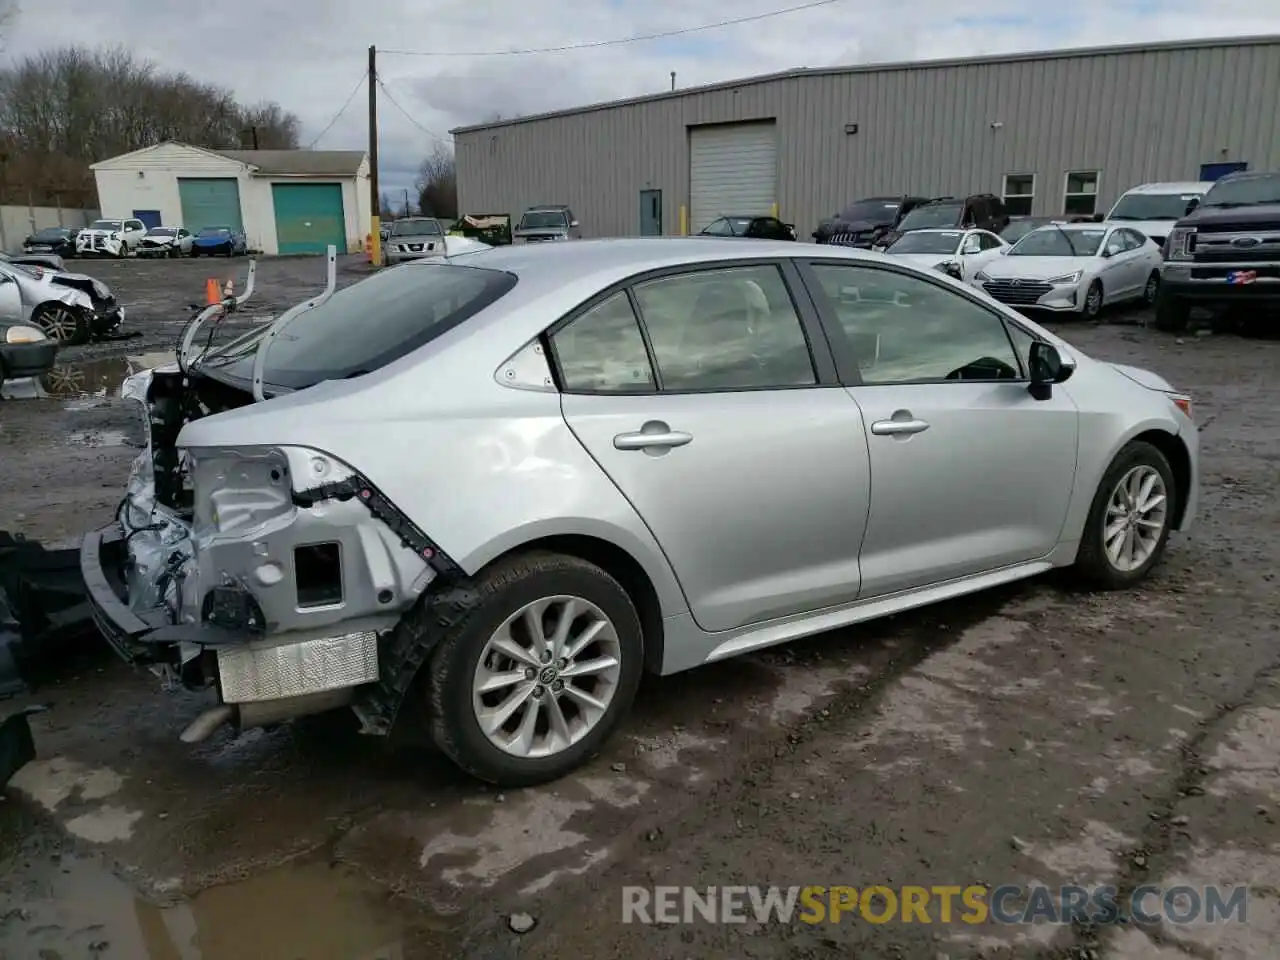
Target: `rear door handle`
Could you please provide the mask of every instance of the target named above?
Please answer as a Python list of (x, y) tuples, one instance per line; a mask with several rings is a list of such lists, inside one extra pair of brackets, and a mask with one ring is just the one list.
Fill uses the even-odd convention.
[(929, 428), (929, 424), (925, 421), (917, 419), (909, 419), (897, 420), (891, 419), (873, 422), (871, 426), (871, 431), (874, 435), (883, 436), (911, 435), (921, 433)]
[(685, 445), (691, 442), (693, 438), (691, 434), (680, 431), (668, 430), (658, 432), (645, 432), (641, 431), (616, 435), (613, 441), (614, 448), (621, 451), (631, 451), (657, 448), (666, 449)]

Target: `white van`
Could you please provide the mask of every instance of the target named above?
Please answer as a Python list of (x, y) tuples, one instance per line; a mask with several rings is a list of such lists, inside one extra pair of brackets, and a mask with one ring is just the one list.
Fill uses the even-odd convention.
[(1158, 245), (1163, 245), (1173, 224), (1187, 214), (1187, 203), (1193, 199), (1199, 200), (1214, 183), (1210, 182), (1182, 182), (1154, 183), (1139, 185), (1125, 192), (1107, 214), (1105, 221), (1120, 224), (1135, 229), (1149, 237)]

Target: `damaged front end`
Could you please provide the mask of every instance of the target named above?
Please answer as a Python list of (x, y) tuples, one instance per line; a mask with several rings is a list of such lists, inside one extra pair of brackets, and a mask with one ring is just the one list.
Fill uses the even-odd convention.
[[(217, 702), (182, 735), (188, 742), (203, 739), (225, 722), (249, 728), (352, 704), (360, 688), (379, 680), (378, 642), (448, 563), (431, 542), (353, 467), (324, 452), (299, 446), (178, 447), (179, 434), (187, 423), (262, 400), (260, 383), (244, 391), (201, 373), (203, 358), (190, 356), (198, 326), (219, 320), (252, 292), (206, 311), (189, 326), (176, 363), (126, 380), (125, 395), (144, 404), (150, 443), (135, 462), (114, 523), (85, 537), (80, 560), (99, 627), (116, 651), (129, 662), (148, 666), (168, 684), (217, 691)], [(330, 287), (320, 296), (222, 349), (247, 346), (260, 355), (286, 324), (328, 298), (335, 280), (330, 252)]]

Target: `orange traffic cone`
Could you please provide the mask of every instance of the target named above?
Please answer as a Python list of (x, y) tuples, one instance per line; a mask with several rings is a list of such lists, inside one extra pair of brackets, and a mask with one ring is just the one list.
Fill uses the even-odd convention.
[(222, 298), (219, 282), (214, 278), (208, 278), (206, 281), (206, 301), (207, 305), (212, 305), (220, 303)]

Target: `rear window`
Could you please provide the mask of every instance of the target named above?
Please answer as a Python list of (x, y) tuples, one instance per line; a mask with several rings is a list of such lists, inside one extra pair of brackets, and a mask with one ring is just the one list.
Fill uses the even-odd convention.
[[(371, 372), (402, 357), (458, 325), (505, 295), (517, 282), (515, 275), (493, 270), (442, 263), (416, 263), (389, 269), (335, 292), (329, 300), (291, 321), (268, 349), (264, 365), (264, 382), (277, 387), (300, 389), (328, 379), (341, 379)], [(216, 375), (251, 382), (257, 340), (234, 353), (210, 358), (201, 368)]]

